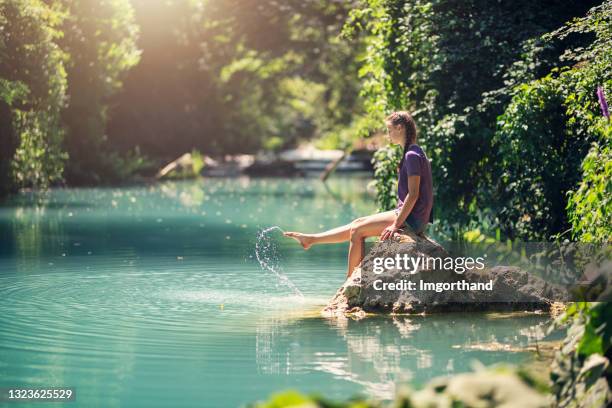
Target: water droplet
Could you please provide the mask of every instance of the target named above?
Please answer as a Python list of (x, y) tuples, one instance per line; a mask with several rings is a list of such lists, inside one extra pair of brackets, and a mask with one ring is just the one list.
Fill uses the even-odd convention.
[(295, 294), (303, 298), (304, 297), (302, 293), (288, 277), (284, 274), (280, 265), (277, 245), (271, 240), (270, 232), (277, 230), (284, 234), (284, 232), (279, 226), (273, 226), (259, 232), (256, 243), (255, 255), (261, 267), (275, 274), (278, 279), (276, 285), (277, 289), (279, 286), (279, 282), (293, 290)]

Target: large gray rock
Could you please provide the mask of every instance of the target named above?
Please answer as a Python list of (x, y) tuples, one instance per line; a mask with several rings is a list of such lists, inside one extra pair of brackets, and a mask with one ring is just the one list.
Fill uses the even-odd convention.
[[(468, 270), (461, 274), (457, 273), (453, 270), (428, 270), (420, 268), (413, 275), (408, 271), (389, 268), (381, 274), (373, 273), (375, 258), (395, 258), (398, 253), (400, 256), (446, 258), (451, 256), (442, 246), (429, 237), (416, 235), (410, 231), (403, 231), (391, 240), (376, 243), (363, 260), (361, 264), (345, 282), (328, 304), (322, 313), (327, 316), (342, 315), (365, 315), (365, 313), (402, 313), (411, 314), (429, 312), (474, 311), (495, 311), (534, 310), (549, 311), (555, 302), (567, 300), (568, 296), (562, 287), (550, 284), (542, 279), (514, 266), (497, 266), (490, 268)], [(417, 287), (420, 280), (437, 283), (463, 281), (472, 283), (492, 281), (493, 290), (444, 290), (440, 292), (421, 290), (376, 290), (374, 281), (388, 282), (413, 281)], [(380, 288), (380, 282), (376, 285)]]

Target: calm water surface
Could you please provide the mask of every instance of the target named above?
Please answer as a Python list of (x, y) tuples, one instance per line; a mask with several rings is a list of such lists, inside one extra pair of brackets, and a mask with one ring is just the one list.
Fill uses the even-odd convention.
[(523, 361), (529, 354), (482, 350), (473, 345), (502, 343), (523, 347), (542, 338), (549, 319), (536, 315), (507, 318), (483, 315), (452, 315), (406, 318), (380, 317), (360, 321), (323, 319), (316, 314), (344, 281), (347, 244), (316, 246), (306, 251), (277, 232), (270, 232), (270, 248), (265, 254), (305, 296), (301, 297), (272, 273), (261, 268), (254, 253), (258, 230), (277, 224), (284, 229), (314, 231), (339, 225), (376, 210), (373, 197), (366, 192), (367, 178), (336, 178), (324, 185), (317, 180), (293, 179), (209, 179), (125, 188), (57, 189), (42, 197), (24, 193), (0, 205), (0, 387), (76, 387), (77, 398), (72, 407), (118, 406), (151, 407), (186, 406), (233, 407), (268, 397), (271, 393), (289, 388), (343, 400), (358, 394), (390, 399), (399, 381), (421, 384), (433, 377), (470, 370), (475, 359), (485, 364)]

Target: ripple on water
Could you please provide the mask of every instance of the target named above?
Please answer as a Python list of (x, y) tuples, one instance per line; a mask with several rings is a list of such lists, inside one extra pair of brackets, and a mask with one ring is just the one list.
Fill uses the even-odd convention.
[[(123, 353), (153, 355), (159, 358), (186, 358), (195, 351), (204, 351), (206, 340), (214, 336), (221, 338), (230, 333), (234, 336), (248, 336), (255, 328), (256, 321), (262, 314), (303, 309), (322, 304), (324, 299), (251, 290), (246, 279), (234, 283), (233, 287), (227, 287), (225, 278), (206, 272), (198, 272), (171, 274), (166, 272), (150, 273), (139, 271), (127, 273), (106, 273), (86, 276), (81, 273), (49, 273), (34, 275), (13, 275), (0, 278), (0, 333), (0, 348), (7, 350), (58, 353), (98, 358), (119, 356)], [(124, 347), (131, 344), (129, 351)]]

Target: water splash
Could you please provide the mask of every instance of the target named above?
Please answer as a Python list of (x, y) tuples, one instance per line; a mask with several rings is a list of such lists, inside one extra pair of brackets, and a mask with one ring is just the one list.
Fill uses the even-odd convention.
[(295, 285), (283, 272), (279, 262), (278, 248), (274, 241), (271, 238), (270, 232), (277, 230), (284, 234), (284, 231), (278, 226), (273, 226), (263, 230), (258, 233), (255, 249), (255, 255), (261, 267), (266, 270), (270, 271), (276, 275), (279, 280), (279, 282), (293, 290), (296, 295), (303, 298), (304, 296), (300, 290)]

